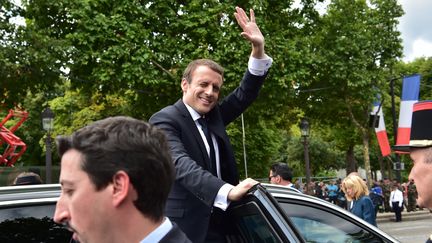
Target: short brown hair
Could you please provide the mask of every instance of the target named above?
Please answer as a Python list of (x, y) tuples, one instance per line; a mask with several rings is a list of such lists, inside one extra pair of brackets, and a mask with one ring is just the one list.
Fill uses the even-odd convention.
[(222, 80), (223, 82), (223, 77), (224, 71), (223, 67), (214, 61), (209, 59), (197, 59), (191, 62), (190, 62), (186, 68), (183, 73), (182, 79), (186, 79), (188, 83), (191, 83), (192, 79), (192, 74), (196, 69), (197, 67), (202, 66), (206, 66), (222, 76)]
[(33, 172), (21, 172), (14, 180), (13, 185), (29, 185), (38, 184), (42, 184), (42, 180), (39, 175)]
[(113, 176), (119, 171), (125, 171), (128, 175), (135, 190), (137, 191), (138, 197), (134, 202), (135, 207), (148, 217), (154, 220), (155, 222), (163, 218), (165, 204), (170, 190), (175, 179), (175, 171), (166, 137), (163, 131), (152, 125), (146, 122), (129, 117), (119, 116), (106, 118), (95, 122), (75, 132), (71, 136), (57, 137), (57, 145), (60, 158), (69, 150), (73, 149), (77, 151), (82, 155), (80, 163), (81, 169), (88, 174), (97, 191), (107, 187), (112, 181)]
[(424, 161), (425, 163), (430, 164), (432, 163), (432, 147), (429, 147), (424, 149), (425, 150), (425, 154)]

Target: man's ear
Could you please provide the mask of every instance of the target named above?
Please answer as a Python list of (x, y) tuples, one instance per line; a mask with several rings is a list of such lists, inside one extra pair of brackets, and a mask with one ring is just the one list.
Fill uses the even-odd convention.
[(188, 82), (184, 77), (181, 82), (181, 88), (184, 94), (187, 90), (189, 85), (189, 84)]
[(113, 206), (116, 207), (118, 206), (125, 201), (128, 196), (128, 195), (130, 188), (130, 179), (128, 175), (125, 171), (118, 171), (113, 177), (113, 184), (112, 182), (113, 190)]
[(278, 176), (277, 174), (276, 179), (279, 184), (282, 180), (282, 177), (279, 175)]

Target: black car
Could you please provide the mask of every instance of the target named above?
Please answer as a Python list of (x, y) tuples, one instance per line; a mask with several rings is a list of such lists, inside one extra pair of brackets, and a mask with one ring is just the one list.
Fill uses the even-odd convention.
[(55, 205), (60, 195), (60, 185), (32, 185), (30, 186), (16, 186), (0, 187), (0, 242), (53, 242), (70, 242), (72, 233), (67, 230), (60, 225), (55, 223), (52, 218), (55, 210)]
[[(293, 191), (285, 187), (264, 184), (260, 184), (253, 188), (241, 202), (232, 203), (228, 209), (227, 232), (226, 238), (228, 242), (323, 242), (327, 243), (336, 242), (397, 242), (394, 238), (343, 209), (322, 200)], [(0, 242), (70, 242), (72, 234), (60, 225), (53, 222), (52, 218), (55, 208), (55, 204), (60, 194), (60, 185), (33, 185), (31, 186), (22, 186), (0, 187)]]

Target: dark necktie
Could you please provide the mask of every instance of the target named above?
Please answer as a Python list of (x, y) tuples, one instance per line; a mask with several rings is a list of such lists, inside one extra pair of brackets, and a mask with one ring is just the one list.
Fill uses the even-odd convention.
[(217, 176), (216, 167), (216, 161), (215, 152), (212, 139), (211, 138), (211, 134), (208, 128), (207, 120), (206, 119), (201, 117), (201, 118), (198, 119), (198, 122), (201, 126), (205, 136), (210, 148), (210, 160), (211, 162), (209, 167), (210, 171), (213, 175)]

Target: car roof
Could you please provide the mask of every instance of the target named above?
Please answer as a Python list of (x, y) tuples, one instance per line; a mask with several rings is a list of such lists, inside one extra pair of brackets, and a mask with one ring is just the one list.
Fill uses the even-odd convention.
[(52, 203), (56, 203), (60, 195), (60, 190), (61, 188), (59, 184), (41, 184), (39, 185), (32, 185), (12, 186), (0, 187), (0, 207), (7, 207), (13, 205), (22, 205), (40, 203), (45, 203), (47, 202)]

